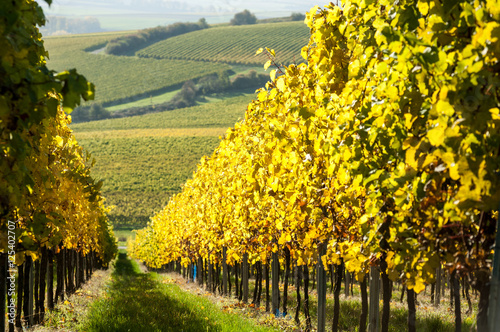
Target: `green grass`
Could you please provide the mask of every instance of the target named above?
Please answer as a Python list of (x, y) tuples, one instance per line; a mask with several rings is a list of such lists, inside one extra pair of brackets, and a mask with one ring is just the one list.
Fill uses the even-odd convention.
[(309, 28), (302, 22), (285, 22), (281, 23), (273, 23), (252, 25), (216, 27), (193, 32), (156, 43), (135, 53), (141, 57), (206, 61), (261, 65), (268, 59), (263, 55), (255, 56), (255, 51), (261, 47), (268, 47), (276, 50), (277, 60), (285, 64), (302, 62), (303, 60), (300, 54), (301, 48), (307, 45), (309, 38)]
[(127, 258), (125, 253), (121, 253), (115, 263), (111, 281), (108, 287), (106, 296), (94, 302), (83, 324), (83, 330), (88, 331), (209, 331), (273, 331), (267, 328), (255, 325), (252, 321), (235, 314), (224, 313), (214, 304), (207, 299), (182, 290), (176, 285), (152, 272), (145, 274), (140, 271), (136, 263)]
[(208, 64), (203, 62), (182, 60), (161, 60), (99, 54), (92, 54), (84, 50), (94, 48), (119, 35), (119, 34), (105, 33), (101, 35), (97, 34), (56, 37), (49, 37), (44, 41), (50, 56), (48, 63), (49, 69), (60, 71), (75, 68), (91, 82), (96, 85), (95, 101), (107, 105), (122, 103), (131, 101), (135, 98), (141, 98), (148, 97), (152, 94), (158, 94), (177, 89), (183, 82), (231, 68), (227, 65), (219, 63)]

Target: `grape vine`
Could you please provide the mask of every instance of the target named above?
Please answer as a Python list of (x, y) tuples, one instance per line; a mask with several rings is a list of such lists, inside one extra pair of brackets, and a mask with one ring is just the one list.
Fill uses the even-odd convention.
[[(0, 40), (0, 74), (2, 78), (0, 85), (0, 163), (1, 178), (0, 183), (0, 227), (2, 234), (7, 234), (8, 220), (16, 222), (16, 264), (21, 265), (28, 254), (36, 261), (40, 256), (42, 249), (75, 249), (85, 256), (92, 251), (98, 254), (106, 265), (116, 253), (116, 243), (106, 216), (107, 210), (100, 192), (101, 182), (94, 181), (90, 173), (93, 161), (78, 144), (68, 126), (71, 120), (68, 114), (82, 100), (94, 99), (94, 86), (74, 70), (56, 73), (48, 69), (45, 63), (47, 55), (38, 28), (45, 23), (43, 12), (36, 2), (31, 0), (4, 1), (0, 6), (0, 29), (2, 33)], [(15, 248), (8, 248), (7, 237), (3, 235), (0, 239), (0, 250), (4, 253)]]

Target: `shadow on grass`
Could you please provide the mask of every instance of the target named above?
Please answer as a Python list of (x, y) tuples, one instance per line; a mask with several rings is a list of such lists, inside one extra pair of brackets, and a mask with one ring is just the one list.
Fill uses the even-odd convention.
[(95, 302), (89, 312), (85, 326), (85, 331), (177, 331), (219, 331), (219, 327), (210, 325), (210, 321), (202, 317), (198, 317), (196, 312), (189, 306), (179, 301), (179, 297), (162, 292), (162, 287), (155, 274), (150, 273), (146, 274), (141, 273), (135, 264), (124, 253), (120, 253), (115, 265), (115, 270), (112, 276), (113, 280), (107, 291), (106, 297)]
[[(427, 307), (417, 306), (416, 332), (455, 332), (454, 317), (454, 312), (449, 313), (451, 318), (445, 321), (434, 307)], [(338, 329), (345, 332), (354, 332), (359, 331), (359, 320), (361, 313), (361, 302), (356, 299), (342, 299), (340, 302), (340, 313)], [(406, 308), (397, 307), (394, 299), (391, 303), (389, 326), (389, 332), (399, 332), (408, 330), (407, 324), (408, 312)], [(326, 308), (326, 331), (331, 331), (332, 329), (334, 303), (332, 298), (328, 298)], [(310, 294), (309, 299), (309, 310), (313, 327), (317, 325), (317, 300), (315, 295)], [(294, 316), (296, 308), (296, 295), (295, 290), (289, 291), (288, 304), (288, 315)], [(466, 317), (462, 316), (462, 332), (468, 332), (475, 331), (473, 320)], [(380, 302), (380, 320), (382, 316), (382, 302)], [(301, 289), (302, 301), (303, 306), (303, 294)], [(302, 315), (300, 319), (305, 320)], [(306, 326), (303, 322), (302, 327)], [(303, 313), (303, 307), (300, 312)]]
[[(419, 332), (454, 332), (455, 328), (454, 324), (445, 321), (437, 314), (430, 311), (424, 313), (422, 309), (417, 309), (418, 313), (416, 323), (416, 330)], [(356, 300), (343, 300), (340, 304), (340, 308), (339, 331), (358, 331), (359, 327), (359, 319), (361, 312), (361, 302)], [(391, 307), (389, 323), (389, 332), (408, 331), (407, 322), (408, 314), (407, 309)], [(326, 325), (331, 328), (333, 317), (333, 301), (328, 301), (326, 309), (327, 315), (327, 321)], [(462, 321), (462, 332), (468, 332), (472, 330), (472, 326), (471, 322)], [(316, 318), (315, 313), (317, 309), (316, 303), (312, 301), (310, 309), (311, 314)], [(380, 320), (382, 315), (382, 302), (380, 305)]]

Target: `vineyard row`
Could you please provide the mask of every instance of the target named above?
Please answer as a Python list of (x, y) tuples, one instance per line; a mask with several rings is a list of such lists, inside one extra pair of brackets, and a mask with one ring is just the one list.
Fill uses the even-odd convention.
[[(262, 48), (257, 52), (267, 55), (271, 80), (248, 106), (244, 119), (229, 130), (210, 158), (202, 158), (194, 177), (186, 182), (181, 193), (171, 198), (166, 207), (152, 218), (147, 228), (138, 232), (132, 247), (133, 255), (155, 268), (179, 260), (186, 266), (202, 258), (214, 264), (240, 264), (246, 254), (251, 265), (278, 261), (271, 257), (286, 248), (297, 266), (344, 266), (361, 283), (374, 268), (386, 290), (391, 281), (402, 281), (409, 292), (419, 294), (436, 281), (438, 268), (442, 268), (456, 279), (470, 277), (480, 299), (477, 320), (478, 331), (487, 331), (496, 321), (494, 300), (488, 317), (490, 282), (495, 286), (499, 276), (492, 263), (500, 258), (494, 249), (500, 192), (500, 100), (500, 77), (498, 67), (500, 60), (500, 15), (494, 2), (461, 0), (452, 7), (438, 0), (395, 3), (388, 1), (370, 2), (354, 0), (343, 2), (341, 6), (313, 7), (305, 19), (312, 36), (302, 52), (306, 63), (281, 68), (272, 49)], [(384, 291), (380, 331), (388, 331), (390, 312), (390, 293)], [(408, 330), (415, 331), (414, 309), (410, 307)], [(498, 292), (496, 286), (491, 288), (493, 300)]]
[[(69, 114), (82, 100), (93, 99), (95, 92), (94, 86), (74, 70), (56, 73), (47, 69), (45, 61), (46, 54), (38, 28), (44, 23), (43, 13), (35, 1), (15, 0), (4, 4), (3, 8), (13, 19), (0, 21), (0, 74), (3, 78), (0, 84), (0, 175), (0, 272), (1, 276), (0, 299), (0, 330), (5, 329), (7, 308), (9, 315), (9, 329), (14, 331), (16, 318), (21, 326), (21, 309), (24, 313), (25, 327), (43, 320), (45, 284), (51, 285), (53, 279), (46, 279), (47, 273), (53, 272), (50, 266), (53, 254), (62, 255), (69, 252), (66, 268), (58, 258), (58, 267), (66, 277), (58, 275), (59, 294), (65, 289), (69, 294), (75, 290), (74, 279), (78, 285), (83, 282), (83, 274), (87, 266), (88, 276), (97, 264), (106, 267), (116, 254), (117, 246), (107, 215), (108, 209), (101, 194), (102, 181), (96, 181), (91, 173), (94, 162), (90, 155), (80, 147), (68, 125), (71, 121)], [(33, 295), (36, 303), (34, 315), (32, 303)], [(75, 280), (73, 270), (78, 272)], [(13, 300), (17, 295), (17, 306)]]

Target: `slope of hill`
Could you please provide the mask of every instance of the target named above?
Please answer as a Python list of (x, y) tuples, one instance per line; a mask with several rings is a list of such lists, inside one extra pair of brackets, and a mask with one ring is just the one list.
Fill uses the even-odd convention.
[(220, 26), (192, 32), (156, 43), (137, 52), (138, 56), (121, 56), (105, 55), (99, 52), (111, 39), (131, 33), (131, 31), (50, 37), (45, 38), (45, 43), (50, 56), (48, 63), (49, 68), (58, 71), (75, 68), (96, 86), (96, 97), (94, 102), (107, 106), (118, 105), (159, 95), (179, 88), (185, 81), (197, 79), (204, 76), (230, 69), (238, 74), (241, 64), (260, 67), (268, 60), (263, 54), (255, 56), (255, 51), (261, 47), (275, 48), (278, 62), (286, 63), (303, 61), (300, 55), (301, 48), (308, 43), (308, 28), (301, 22), (281, 22), (242, 26)]
[(45, 43), (50, 55), (48, 62), (49, 68), (58, 71), (70, 68), (75, 68), (89, 80), (96, 85), (96, 101), (105, 105), (122, 103), (140, 96), (147, 97), (156, 92), (164, 92), (169, 89), (177, 88), (185, 81), (198, 78), (206, 75), (231, 68), (227, 65), (215, 63), (209, 65), (197, 61), (175, 60), (161, 60), (98, 54), (91, 53), (85, 50), (97, 48), (120, 34), (103, 33), (102, 34), (77, 35), (46, 38)]
[(278, 61), (286, 64), (304, 61), (300, 55), (301, 48), (307, 44), (309, 37), (309, 28), (302, 22), (282, 22), (253, 25), (216, 27), (189, 33), (185, 35), (174, 37), (151, 45), (136, 53), (140, 57), (146, 58), (196, 60), (201, 61), (221, 62), (239, 64), (251, 64), (258, 65), (263, 63), (267, 60), (264, 55), (255, 56), (255, 51), (261, 47), (268, 47), (276, 50)]

